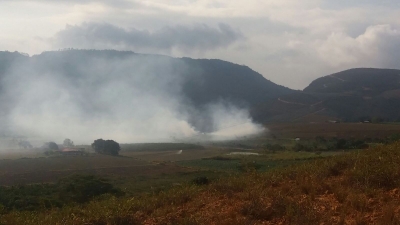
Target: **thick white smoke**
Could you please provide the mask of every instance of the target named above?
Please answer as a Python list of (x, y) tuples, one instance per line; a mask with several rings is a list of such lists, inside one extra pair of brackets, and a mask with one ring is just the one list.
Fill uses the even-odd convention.
[[(82, 62), (59, 66), (57, 59), (39, 60), (37, 55), (23, 63), (19, 62), (8, 71), (2, 80), (5, 89), (4, 94), (10, 102), (10, 111), (7, 116), (8, 126), (14, 135), (15, 134), (59, 142), (68, 137), (78, 144), (88, 144), (99, 138), (113, 139), (121, 143), (171, 141), (197, 135), (196, 129), (188, 122), (191, 115), (195, 110), (182, 93), (182, 87), (184, 79), (191, 79), (182, 75), (188, 66), (181, 62), (177, 62), (167, 57), (154, 57), (94, 58), (74, 59)], [(213, 135), (224, 139), (257, 133), (263, 129), (259, 126), (252, 123), (247, 110), (238, 108), (230, 104), (220, 102), (211, 104), (207, 108), (208, 117), (212, 120), (215, 131)]]

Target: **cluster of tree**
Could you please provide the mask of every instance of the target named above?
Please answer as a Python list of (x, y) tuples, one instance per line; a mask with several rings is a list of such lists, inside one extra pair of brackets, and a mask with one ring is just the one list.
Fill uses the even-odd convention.
[(121, 150), (119, 143), (118, 143), (113, 140), (109, 140), (97, 139), (91, 145), (93, 149), (94, 149), (96, 153), (110, 155), (115, 156), (119, 155), (119, 151)]

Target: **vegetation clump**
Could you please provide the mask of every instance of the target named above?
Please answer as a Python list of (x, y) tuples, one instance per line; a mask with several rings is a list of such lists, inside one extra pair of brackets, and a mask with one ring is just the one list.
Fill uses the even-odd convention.
[(197, 177), (192, 180), (192, 183), (196, 185), (206, 185), (210, 183), (209, 179), (208, 178), (204, 176), (199, 176), (201, 177)]
[(110, 194), (114, 195), (119, 196), (123, 194), (120, 190), (116, 189), (113, 185), (107, 182), (107, 180), (95, 177), (90, 175), (88, 176), (81, 176), (77, 175), (75, 176), (69, 177), (65, 179), (60, 180), (58, 184), (60, 192), (60, 198), (65, 201), (73, 201), (79, 203), (83, 203), (87, 202), (96, 197), (105, 194)]
[(48, 142), (44, 144), (43, 148), (47, 150), (55, 151), (59, 150), (59, 146), (54, 142)]
[(121, 150), (119, 143), (118, 143), (113, 140), (109, 140), (97, 139), (91, 145), (93, 149), (94, 149), (96, 153), (102, 154), (115, 156), (119, 155), (119, 151)]
[(110, 194), (116, 196), (120, 196), (124, 193), (105, 180), (94, 176), (78, 175), (75, 176), (65, 178), (54, 184), (43, 184), (21, 185), (8, 187), (0, 186), (0, 210), (4, 212), (12, 210), (21, 211), (32, 211), (40, 209), (46, 209), (62, 207), (72, 203), (86, 203), (98, 196), (105, 194)]

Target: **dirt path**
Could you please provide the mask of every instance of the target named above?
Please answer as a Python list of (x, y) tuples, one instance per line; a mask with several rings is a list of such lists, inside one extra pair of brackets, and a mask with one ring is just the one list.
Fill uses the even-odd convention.
[(323, 103), (324, 101), (325, 100), (317, 102), (310, 105), (305, 104), (301, 103), (287, 101), (283, 100), (280, 98), (278, 98), (278, 102), (279, 101), (286, 104), (293, 104), (305, 106), (315, 106)]
[(294, 104), (299, 105), (308, 106), (308, 105), (301, 103), (291, 102), (283, 100), (280, 98), (278, 98), (278, 101), (288, 104)]

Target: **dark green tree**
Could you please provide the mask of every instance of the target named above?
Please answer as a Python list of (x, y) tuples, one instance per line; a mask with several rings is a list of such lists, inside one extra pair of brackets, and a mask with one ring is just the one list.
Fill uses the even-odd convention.
[(113, 140), (108, 140), (98, 139), (94, 141), (91, 146), (95, 151), (96, 152), (100, 154), (112, 155), (114, 156), (118, 155), (120, 150), (120, 146), (119, 143), (118, 143)]

